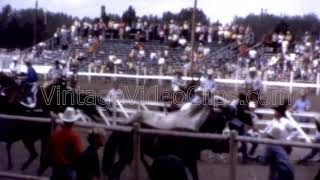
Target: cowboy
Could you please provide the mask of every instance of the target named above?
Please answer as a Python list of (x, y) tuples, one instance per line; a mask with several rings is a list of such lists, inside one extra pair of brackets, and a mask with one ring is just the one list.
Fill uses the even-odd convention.
[[(51, 135), (49, 141), (48, 153), (51, 166), (52, 164), (52, 175), (51, 180), (75, 180), (76, 174), (74, 165), (75, 161), (79, 156), (82, 151), (83, 147), (81, 140), (80, 134), (76, 132), (73, 128), (74, 123), (80, 118), (76, 113), (75, 109), (71, 107), (67, 107), (64, 113), (58, 114), (58, 118), (63, 121), (63, 126), (59, 129), (55, 128), (53, 133)], [(55, 124), (57, 116), (56, 118), (54, 114), (51, 118)]]
[[(258, 161), (270, 165), (270, 169), (269, 180), (294, 180), (294, 168), (292, 164), (289, 159), (288, 155), (284, 147), (279, 145), (267, 145), (263, 156), (258, 158)], [(281, 125), (275, 125), (266, 132), (266, 137), (268, 138), (278, 140), (276, 139), (281, 139), (282, 135)]]
[(61, 76), (62, 74), (62, 78), (67, 78), (69, 74), (69, 69), (67, 65), (67, 61), (66, 60), (62, 60), (60, 61), (62, 73)]
[[(255, 112), (255, 111), (257, 107), (256, 103), (252, 101), (250, 101), (248, 105), (249, 109), (249, 112), (251, 116), (252, 120), (252, 126), (247, 126), (246, 133), (247, 136), (253, 136), (255, 137), (259, 135), (256, 133), (258, 130), (256, 125), (258, 120), (258, 117), (256, 113)], [(250, 144), (252, 145), (250, 151), (249, 150), (249, 155), (254, 155), (258, 145), (259, 144), (253, 143)], [(247, 131), (250, 131), (251, 129), (253, 133), (251, 134)]]
[(31, 103), (31, 101), (35, 100), (33, 99), (34, 95), (33, 94), (35, 91), (37, 84), (38, 78), (37, 74), (35, 70), (32, 66), (32, 63), (30, 61), (26, 61), (25, 63), (27, 68), (27, 76), (25, 80), (23, 82), (22, 80), (22, 85), (24, 85), (25, 91), (25, 93), (27, 97), (27, 101), (30, 105)]
[(175, 76), (172, 80), (171, 85), (173, 90), (176, 91), (180, 90), (185, 88), (186, 84), (186, 83), (182, 78), (183, 73), (181, 71), (177, 70), (175, 73)]
[[(292, 111), (295, 111), (299, 113), (309, 111), (311, 107), (311, 103), (309, 99), (307, 99), (307, 95), (305, 91), (301, 91), (303, 92), (300, 92), (300, 98), (296, 100), (292, 108)], [(304, 117), (299, 117), (299, 121), (302, 122), (308, 122), (308, 118)]]
[(204, 92), (211, 94), (213, 94), (216, 89), (216, 83), (213, 77), (214, 72), (213, 69), (209, 69), (207, 72), (207, 79), (201, 83), (201, 87), (203, 88)]
[[(251, 113), (249, 112), (248, 101), (247, 103), (246, 95), (242, 93), (240, 93), (238, 99), (239, 100), (234, 100), (231, 105), (234, 109), (233, 114), (233, 118), (228, 124), (230, 130), (234, 130), (238, 132), (238, 134), (243, 136), (247, 135), (247, 127), (254, 129), (254, 124), (253, 122)], [(242, 142), (239, 151), (240, 151), (242, 155), (242, 160), (244, 164), (247, 161), (248, 157), (247, 148), (247, 144), (246, 142)]]
[[(267, 133), (275, 126), (281, 128), (281, 133), (278, 139), (278, 140), (289, 141), (293, 140), (295, 138), (299, 135), (299, 133), (297, 129), (292, 122), (287, 119), (286, 115), (287, 105), (281, 105), (273, 108), (275, 112), (274, 117), (271, 123), (262, 131), (259, 132), (263, 135), (261, 136), (265, 136), (269, 135)], [(290, 147), (286, 149), (288, 152), (288, 154), (290, 154), (292, 149)]]
[(202, 87), (198, 87), (195, 91), (195, 95), (192, 97), (191, 102), (192, 104), (196, 104), (199, 105), (204, 102), (205, 93), (203, 88)]
[(105, 138), (105, 134), (103, 130), (97, 129), (92, 129), (87, 138), (89, 145), (85, 151), (81, 153), (76, 162), (77, 180), (88, 180), (99, 179), (101, 174), (100, 173), (100, 162), (98, 154), (98, 150), (104, 145)]
[(53, 67), (50, 69), (47, 76), (49, 80), (52, 80), (50, 81), (54, 82), (61, 79), (63, 76), (63, 71), (60, 66), (60, 61), (56, 60), (54, 63)]
[(21, 67), (19, 63), (19, 58), (16, 56), (13, 57), (13, 62), (10, 63), (9, 68), (12, 76), (14, 77), (20, 74), (21, 70)]
[(250, 69), (249, 67), (249, 76), (246, 78), (245, 83), (246, 87), (248, 90), (252, 90), (258, 93), (261, 91), (263, 86), (262, 87), (262, 82), (260, 77), (258, 76), (257, 71), (255, 67), (251, 67)]

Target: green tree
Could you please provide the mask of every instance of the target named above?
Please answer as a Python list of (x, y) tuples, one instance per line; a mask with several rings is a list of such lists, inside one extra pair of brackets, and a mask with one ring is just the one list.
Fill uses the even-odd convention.
[(132, 23), (136, 20), (137, 16), (136, 18), (136, 13), (135, 9), (131, 6), (129, 6), (127, 10), (123, 13), (122, 18), (122, 20), (130, 25), (132, 25)]

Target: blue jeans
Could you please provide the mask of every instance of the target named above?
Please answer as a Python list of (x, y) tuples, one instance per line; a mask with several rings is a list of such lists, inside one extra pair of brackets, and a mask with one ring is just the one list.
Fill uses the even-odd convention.
[(53, 166), (52, 171), (52, 173), (51, 180), (76, 180), (76, 171), (70, 166)]

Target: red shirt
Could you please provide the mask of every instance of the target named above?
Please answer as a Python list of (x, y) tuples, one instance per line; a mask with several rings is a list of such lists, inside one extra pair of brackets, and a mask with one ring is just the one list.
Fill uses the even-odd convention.
[(49, 151), (51, 152), (50, 155), (53, 165), (72, 165), (73, 163), (83, 150), (83, 147), (80, 135), (71, 128), (63, 128), (54, 132), (53, 132), (50, 138), (50, 142)]

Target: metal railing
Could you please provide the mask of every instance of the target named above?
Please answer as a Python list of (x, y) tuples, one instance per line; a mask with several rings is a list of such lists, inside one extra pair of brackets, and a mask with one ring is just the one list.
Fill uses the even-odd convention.
[[(135, 124), (133, 127), (121, 126), (111, 126), (103, 125), (95, 123), (84, 123), (80, 122), (75, 124), (77, 128), (78, 127), (91, 128), (102, 128), (108, 131), (129, 132), (133, 132), (133, 138), (134, 142), (133, 144), (134, 156), (133, 160), (134, 178), (136, 180), (140, 180), (140, 160), (141, 156), (140, 152), (141, 148), (141, 135), (146, 134), (160, 136), (164, 136), (181, 137), (201, 139), (212, 140), (229, 140), (229, 153), (230, 157), (229, 162), (230, 163), (229, 170), (229, 180), (237, 180), (237, 164), (238, 142), (249, 142), (261, 144), (271, 144), (276, 145), (297, 147), (304, 148), (315, 148), (320, 149), (320, 145), (318, 144), (284, 141), (275, 140), (267, 139), (260, 139), (242, 136), (238, 136), (236, 132), (232, 131), (229, 135), (214, 134), (204, 133), (191, 132), (171, 131), (164, 130), (150, 129), (141, 128), (139, 124)], [(46, 122), (49, 123), (51, 119), (47, 118), (17, 116), (1, 114), (0, 117), (8, 120), (12, 119), (26, 121)], [(45, 179), (45, 177), (38, 177), (18, 174), (12, 173), (0, 172), (0, 177), (8, 177), (22, 179)]]

